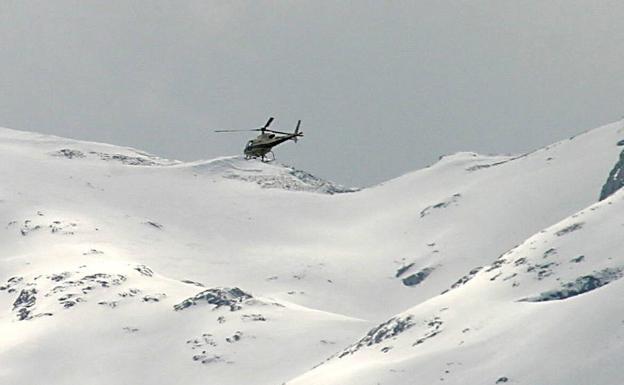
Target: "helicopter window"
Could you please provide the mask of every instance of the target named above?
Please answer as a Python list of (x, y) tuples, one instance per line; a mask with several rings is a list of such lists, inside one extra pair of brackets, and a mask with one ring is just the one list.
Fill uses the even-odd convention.
[(252, 146), (253, 142), (254, 141), (248, 141), (248, 144), (247, 142), (246, 148), (250, 148)]
[(269, 138), (271, 138), (271, 139), (275, 137), (275, 134), (271, 134), (270, 133)]

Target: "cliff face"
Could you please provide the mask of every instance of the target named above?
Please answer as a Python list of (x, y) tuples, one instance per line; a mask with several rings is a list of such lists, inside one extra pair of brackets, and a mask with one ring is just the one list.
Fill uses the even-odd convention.
[(608, 178), (605, 184), (603, 185), (600, 196), (600, 200), (603, 200), (611, 195), (624, 186), (624, 149), (620, 154), (619, 160), (615, 165), (609, 174)]

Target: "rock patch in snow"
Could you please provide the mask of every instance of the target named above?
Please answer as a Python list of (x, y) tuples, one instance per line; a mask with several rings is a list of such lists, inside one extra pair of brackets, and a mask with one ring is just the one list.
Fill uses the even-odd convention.
[[(611, 170), (607, 179), (601, 190), (599, 200), (603, 200), (607, 198), (613, 194), (618, 190), (624, 186), (624, 149), (620, 154), (619, 159)], [(623, 145), (620, 143), (624, 143), (624, 139), (618, 143), (618, 145)]]
[(180, 311), (186, 309), (192, 306), (198, 305), (205, 302), (209, 304), (214, 305), (213, 310), (225, 306), (229, 307), (231, 311), (236, 311), (241, 309), (241, 305), (245, 300), (253, 298), (252, 296), (238, 288), (234, 288), (213, 288), (205, 290), (192, 297), (186, 299), (178, 304), (174, 305), (174, 311)]
[(421, 270), (402, 279), (403, 284), (406, 286), (415, 286), (423, 282), (434, 270), (434, 268), (428, 267)]
[(572, 297), (586, 293), (606, 285), (623, 277), (624, 268), (607, 268), (592, 274), (581, 276), (574, 280), (574, 281), (562, 284), (560, 289), (551, 290), (541, 293), (537, 296), (525, 298), (518, 301), (525, 302), (543, 302), (566, 299)]

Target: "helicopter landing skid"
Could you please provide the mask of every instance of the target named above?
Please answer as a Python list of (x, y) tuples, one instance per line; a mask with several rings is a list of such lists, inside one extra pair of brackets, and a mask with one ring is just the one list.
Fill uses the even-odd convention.
[[(271, 151), (261, 156), (245, 155), (244, 159), (247, 160), (260, 158), (262, 162), (268, 163), (274, 161), (276, 158), (273, 152)], [(266, 156), (270, 154), (270, 157)]]
[[(273, 161), (276, 159), (274, 153), (271, 151), (269, 151), (269, 152), (262, 156), (261, 158), (262, 162), (268, 163)], [(268, 153), (269, 154), (271, 154), (270, 158), (267, 158)]]

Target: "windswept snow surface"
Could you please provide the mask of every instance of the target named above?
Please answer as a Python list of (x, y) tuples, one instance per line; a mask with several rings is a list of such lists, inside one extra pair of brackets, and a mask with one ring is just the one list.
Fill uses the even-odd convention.
[(448, 384), (498, 384), (507, 382), (517, 384), (623, 384), (624, 376), (621, 367), (624, 354), (624, 303), (621, 298), (624, 287), (624, 257), (622, 253), (624, 230), (624, 189), (607, 199), (593, 205), (534, 235), (482, 269), (469, 281), (443, 295), (437, 296), (391, 318), (317, 368), (288, 383), (293, 385), (312, 384), (429, 384), (441, 382)]
[[(487, 383), (566, 384), (593, 376), (595, 385), (621, 383), (610, 362), (622, 356), (621, 336), (623, 316), (615, 296), (622, 280), (620, 192), (593, 206), (619, 155), (624, 123), (619, 121), (522, 156), (485, 156), (467, 152), (444, 157), (434, 165), (362, 191), (337, 185), (288, 166), (249, 161), (234, 157), (188, 163), (166, 160), (137, 150), (0, 128), (0, 303), (0, 383), (31, 384), (44, 377), (49, 384), (169, 383), (278, 384), (288, 381), (304, 384), (403, 384), (415, 378), (423, 382)], [(555, 347), (572, 343), (583, 352), (583, 365), (570, 350)], [(515, 351), (527, 357), (517, 363)]]

